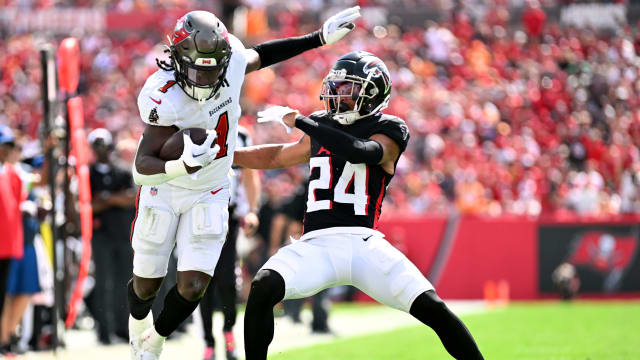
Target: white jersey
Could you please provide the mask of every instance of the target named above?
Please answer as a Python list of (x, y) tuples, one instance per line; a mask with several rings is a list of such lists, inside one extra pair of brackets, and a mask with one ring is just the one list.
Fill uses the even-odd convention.
[(186, 175), (170, 180), (168, 184), (192, 190), (205, 190), (224, 185), (228, 182), (238, 135), (238, 121), (241, 115), (240, 98), (241, 90), (244, 80), (247, 63), (244, 46), (236, 37), (230, 34), (229, 37), (232, 50), (232, 54), (226, 75), (225, 82), (214, 97), (203, 102), (198, 102), (187, 95), (175, 81), (174, 73), (170, 71), (158, 70), (148, 78), (138, 97), (138, 105), (141, 118), (147, 124), (158, 126), (176, 126), (179, 130), (192, 127), (216, 130), (218, 136), (217, 140), (220, 150), (215, 160), (202, 169), (191, 175)]

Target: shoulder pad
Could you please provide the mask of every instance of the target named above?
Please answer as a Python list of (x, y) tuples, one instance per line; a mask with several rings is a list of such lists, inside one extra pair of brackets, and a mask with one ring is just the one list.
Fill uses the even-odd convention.
[(232, 48), (232, 51), (242, 51), (246, 50), (246, 49), (242, 42), (236, 37), (232, 34), (229, 34), (229, 42)]
[(385, 135), (389, 136), (399, 144), (403, 151), (406, 147), (410, 137), (410, 133), (409, 129), (404, 120), (398, 117), (386, 114), (383, 114), (378, 123), (378, 130)]
[(179, 102), (184, 101), (182, 91), (179, 85), (175, 83), (175, 80), (172, 73), (167, 71), (159, 70), (150, 76), (147, 80), (139, 95), (137, 100), (140, 116), (143, 122), (151, 125), (162, 126), (172, 126), (179, 120), (180, 116), (177, 110), (181, 108)]
[(381, 118), (381, 122), (394, 124), (401, 128), (406, 134), (407, 138), (409, 135), (409, 129), (405, 121), (402, 119), (398, 117), (391, 115), (384, 114)]
[[(238, 38), (231, 34), (228, 34), (228, 40), (232, 49), (232, 53), (230, 61), (230, 68), (242, 69), (241, 73), (239, 70), (234, 72), (230, 71), (227, 74), (227, 80), (233, 81), (238, 79), (230, 79), (230, 77), (235, 76), (241, 76), (244, 78), (245, 70), (248, 63), (246, 52), (247, 50), (243, 44)], [(243, 78), (240, 83), (242, 85)]]
[(245, 53), (247, 50), (243, 44), (238, 38), (231, 34), (229, 34), (229, 42), (231, 46), (232, 50), (231, 61), (240, 61), (247, 64), (247, 57)]
[(396, 116), (387, 114), (382, 114), (381, 118), (379, 119), (382, 121), (386, 121), (393, 122), (406, 125), (405, 121), (402, 119)]

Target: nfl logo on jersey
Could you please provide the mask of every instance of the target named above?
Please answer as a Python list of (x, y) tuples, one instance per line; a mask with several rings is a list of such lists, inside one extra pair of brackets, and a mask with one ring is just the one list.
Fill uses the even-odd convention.
[(156, 196), (158, 192), (158, 188), (156, 187), (151, 187), (150, 190), (150, 195), (152, 196)]

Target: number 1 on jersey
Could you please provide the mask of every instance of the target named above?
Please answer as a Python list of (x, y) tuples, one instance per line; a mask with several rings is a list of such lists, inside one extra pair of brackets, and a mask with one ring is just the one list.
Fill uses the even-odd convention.
[(216, 142), (220, 149), (215, 159), (221, 158), (227, 155), (228, 147), (227, 141), (228, 133), (229, 129), (228, 116), (227, 112), (220, 115), (216, 129), (217, 137)]
[(177, 81), (169, 80), (171, 81), (167, 81), (165, 85), (161, 88), (158, 90), (163, 93), (167, 93), (168, 89), (177, 83), (175, 82)]

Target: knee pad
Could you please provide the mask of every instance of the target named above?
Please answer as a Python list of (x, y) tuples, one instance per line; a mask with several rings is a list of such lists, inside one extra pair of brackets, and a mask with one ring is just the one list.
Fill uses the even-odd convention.
[(285, 288), (284, 280), (281, 275), (274, 271), (269, 269), (263, 269), (258, 272), (252, 281), (250, 297), (256, 299), (269, 302), (272, 307), (284, 298)]

